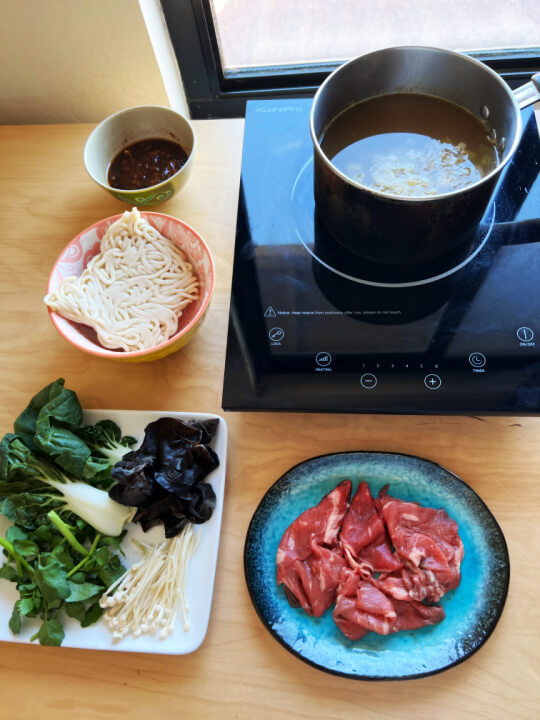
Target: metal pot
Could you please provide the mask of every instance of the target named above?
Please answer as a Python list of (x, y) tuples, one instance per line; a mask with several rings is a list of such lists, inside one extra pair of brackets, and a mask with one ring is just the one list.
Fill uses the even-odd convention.
[[(540, 98), (538, 77), (513, 93), (501, 77), (484, 64), (461, 53), (429, 47), (397, 47), (372, 52), (347, 62), (330, 75), (315, 94), (310, 117), (310, 127), (314, 149), (314, 190), (316, 207), (319, 218), (334, 238), (361, 257), (374, 262), (389, 264), (417, 263), (436, 258), (471, 238), (484, 214), (503, 169), (511, 159), (519, 143), (522, 128), (520, 109)], [(416, 197), (397, 196), (377, 191), (352, 180), (337, 169), (321, 149), (320, 141), (328, 125), (347, 108), (371, 97), (396, 92), (409, 92), (437, 96), (461, 106), (482, 120), (498, 150), (500, 159), (498, 166), (480, 180), (462, 189), (436, 196)]]

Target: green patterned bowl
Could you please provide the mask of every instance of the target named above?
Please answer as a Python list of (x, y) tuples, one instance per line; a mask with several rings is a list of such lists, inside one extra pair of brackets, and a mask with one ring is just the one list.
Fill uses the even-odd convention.
[[(120, 111), (103, 120), (91, 133), (86, 143), (84, 151), (84, 162), (87, 172), (95, 182), (114, 196), (129, 204), (146, 207), (163, 203), (184, 186), (191, 170), (196, 141), (194, 130), (190, 122), (181, 114), (169, 108), (160, 106), (137, 106)], [(159, 184), (136, 190), (117, 189), (109, 185), (107, 176), (110, 163), (121, 150), (138, 140), (158, 138), (169, 140), (179, 143), (188, 156), (186, 163), (172, 176)]]

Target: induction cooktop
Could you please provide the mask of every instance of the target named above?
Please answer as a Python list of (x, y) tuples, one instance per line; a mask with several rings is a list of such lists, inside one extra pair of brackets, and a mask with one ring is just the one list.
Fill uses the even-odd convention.
[(540, 409), (540, 142), (534, 111), (522, 110), (524, 130), (518, 151), (503, 173), (493, 199), (471, 243), (429, 265), (391, 268), (367, 264), (336, 242), (318, 222), (313, 195), (313, 163), (309, 123), (310, 99), (248, 101), (246, 116), (222, 405), (225, 410), (258, 410), (384, 413), (537, 414)]

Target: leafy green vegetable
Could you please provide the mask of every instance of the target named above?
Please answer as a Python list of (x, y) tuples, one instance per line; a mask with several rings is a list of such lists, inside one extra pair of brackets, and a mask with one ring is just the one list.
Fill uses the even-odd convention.
[(64, 379), (59, 379), (44, 388), (32, 398), (27, 408), (19, 415), (14, 424), (14, 430), (16, 434), (20, 435), (27, 446), (35, 451), (39, 449), (38, 445), (34, 443), (34, 437), (37, 431), (38, 420), (41, 420), (41, 426), (55, 424), (68, 428), (79, 427), (82, 423), (82, 409), (77, 397), (73, 391), (64, 388)]
[(19, 609), (18, 602), (14, 606), (8, 625), (11, 630), (14, 634), (19, 634), (21, 627), (21, 614)]
[(108, 469), (118, 461), (136, 441), (133, 437), (123, 437), (119, 428), (112, 420), (104, 420), (94, 426), (82, 425), (83, 412), (76, 394), (64, 387), (64, 380), (60, 378), (43, 389), (32, 398), (28, 406), (19, 416), (14, 424), (15, 434), (19, 435), (26, 446), (31, 450), (47, 456), (76, 479), (90, 479)]
[(75, 478), (87, 480), (92, 478), (97, 474), (109, 468), (110, 464), (105, 459), (96, 460), (92, 455), (90, 450), (84, 441), (72, 432), (63, 428), (53, 426), (44, 428), (41, 432), (36, 433), (34, 439), (38, 446), (41, 453), (50, 457), (56, 463)]
[(37, 637), (42, 645), (55, 646), (60, 646), (65, 636), (62, 624), (57, 620), (53, 619), (51, 620), (46, 620), (41, 627), (37, 635)]
[(59, 379), (46, 387), (33, 397), (28, 406), (19, 416), (14, 424), (15, 433), (19, 435), (26, 446), (34, 452), (39, 452), (53, 459), (58, 465), (78, 479), (91, 478), (106, 467), (106, 463), (95, 461), (89, 447), (73, 431), (82, 424), (82, 409), (75, 393), (64, 388), (64, 379)]
[(2, 513), (14, 521), (26, 527), (35, 527), (50, 509), (60, 509), (77, 515), (90, 524), (97, 530), (107, 535), (120, 535), (124, 525), (132, 515), (131, 509), (113, 501), (106, 492), (87, 483), (73, 480), (59, 468), (35, 455), (24, 443), (20, 437), (14, 434), (7, 434), (0, 443), (0, 498), (6, 499), (1, 504)]
[(34, 570), (33, 577), (43, 599), (47, 602), (53, 602), (58, 598), (66, 600), (70, 595), (70, 587), (64, 565), (55, 558), (51, 556), (44, 565), (38, 564), (37, 569)]
[(86, 443), (86, 444), (100, 456), (104, 456), (111, 466), (120, 461), (126, 452), (130, 451), (130, 447), (136, 444), (136, 439), (130, 436), (122, 436), (120, 429), (113, 421), (106, 419), (99, 422), (92, 426), (82, 426), (78, 428), (77, 433)]
[[(57, 616), (64, 608), (68, 616), (76, 618), (85, 627), (100, 618), (99, 598), (108, 586), (126, 572), (116, 552), (120, 541), (95, 534), (89, 549), (85, 547), (89, 543), (93, 530), (86, 524), (77, 528), (79, 539), (74, 543), (73, 528), (64, 523), (52, 510), (45, 520), (49, 523), (54, 517), (54, 525), (41, 525), (32, 533), (16, 526), (9, 527), (5, 538), (0, 538), (0, 543), (7, 557), (7, 561), (0, 569), (0, 577), (15, 583), (21, 597), (15, 604), (9, 623), (10, 629), (16, 634), (21, 631), (24, 618), (40, 618), (43, 623), (32, 639), (38, 639), (41, 644), (60, 645), (65, 635)], [(33, 553), (25, 557), (18, 552), (17, 547), (29, 547), (28, 542), (33, 544)]]
[(111, 500), (106, 491), (112, 484), (111, 467), (135, 442), (134, 438), (123, 437), (119, 427), (109, 419), (94, 426), (82, 425), (82, 409), (75, 393), (65, 388), (63, 379), (58, 379), (36, 394), (14, 423), (15, 432), (5, 435), (0, 444), (0, 511), (15, 523), (0, 540), (6, 560), (0, 568), (0, 578), (16, 583), (19, 595), (8, 624), (13, 633), (19, 633), (28, 617), (41, 619), (41, 625), (31, 639), (46, 645), (60, 645), (64, 638), (61, 613), (77, 619), (83, 627), (95, 623), (102, 613), (98, 599), (125, 571), (120, 558), (123, 527), (132, 511)]

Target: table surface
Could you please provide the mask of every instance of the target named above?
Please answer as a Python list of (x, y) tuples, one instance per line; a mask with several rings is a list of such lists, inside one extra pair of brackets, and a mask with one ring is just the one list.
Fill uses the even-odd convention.
[[(0, 194), (4, 203), (1, 247), (0, 424), (2, 434), (11, 430), (13, 420), (37, 389), (60, 376), (77, 392), (84, 407), (220, 413), (227, 421), (230, 435), (224, 513), (213, 603), (207, 636), (199, 650), (183, 657), (40, 647), (26, 644), (0, 643), (2, 694), (0, 716), (45, 720), (167, 717), (172, 714), (190, 718), (340, 718), (361, 716), (363, 720), (436, 718), (539, 718), (540, 690), (539, 632), (540, 628), (539, 578), (536, 555), (540, 542), (540, 420), (535, 418), (390, 416), (258, 413), (225, 413), (220, 409), (240, 169), (243, 124), (241, 120), (197, 121), (198, 152), (188, 186), (159, 209), (184, 220), (199, 230), (210, 246), (216, 265), (216, 291), (204, 327), (182, 351), (154, 363), (129, 365), (94, 358), (69, 346), (52, 326), (42, 302), (50, 268), (63, 247), (79, 230), (127, 208), (91, 182), (82, 165), (82, 150), (91, 125), (16, 126), (0, 128)], [(382, 450), (415, 454), (443, 464), (464, 479), (485, 501), (501, 525), (509, 547), (512, 571), (508, 600), (500, 622), (486, 644), (466, 662), (438, 675), (413, 681), (371, 683), (330, 676), (303, 663), (278, 644), (263, 627), (249, 599), (243, 575), (243, 545), (250, 518), (267, 488), (291, 466), (314, 455), (347, 450)]]

